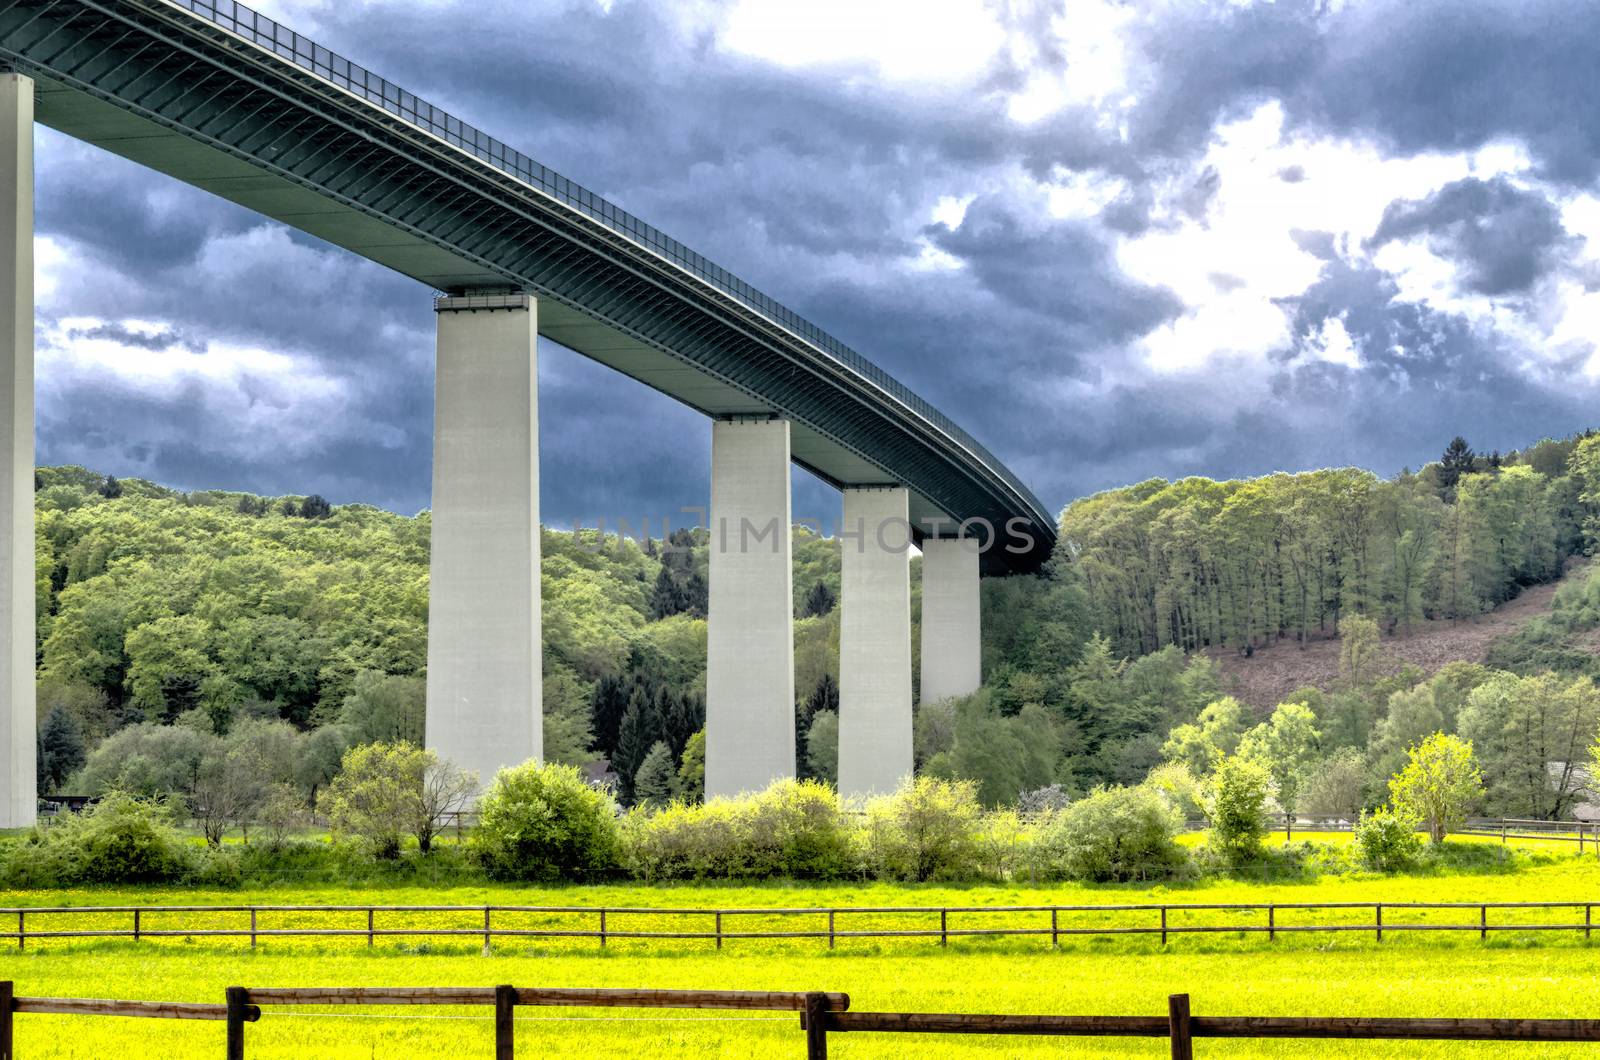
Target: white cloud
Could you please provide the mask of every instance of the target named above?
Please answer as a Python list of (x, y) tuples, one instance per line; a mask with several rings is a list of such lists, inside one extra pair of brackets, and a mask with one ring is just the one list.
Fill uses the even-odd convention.
[(888, 79), (951, 83), (972, 80), (985, 70), (1006, 40), (1001, 26), (979, 0), (814, 0), (801, 4), (780, 0), (738, 0), (726, 16), (720, 41), (728, 49), (780, 65), (796, 67), (840, 65), (872, 68)]

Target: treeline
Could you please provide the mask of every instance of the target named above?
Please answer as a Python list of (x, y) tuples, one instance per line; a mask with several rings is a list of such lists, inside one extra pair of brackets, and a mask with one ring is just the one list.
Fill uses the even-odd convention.
[(1548, 441), (1508, 454), (1475, 455), (1463, 439), (1455, 439), (1438, 462), (1384, 481), (1368, 471), (1345, 468), (1222, 482), (1197, 477), (1171, 482), (1155, 479), (1070, 504), (1061, 517), (1064, 548), (1094, 607), (1097, 622), (1120, 655), (1138, 655), (1170, 644), (1189, 650), (1222, 645), (1248, 650), (1270, 640), (1331, 634), (1344, 614), (1374, 616), (1388, 632), (1405, 631), (1423, 619), (1473, 616), (1515, 596), (1523, 587), (1558, 577), (1567, 558), (1600, 540), (1600, 435), (1590, 434)]

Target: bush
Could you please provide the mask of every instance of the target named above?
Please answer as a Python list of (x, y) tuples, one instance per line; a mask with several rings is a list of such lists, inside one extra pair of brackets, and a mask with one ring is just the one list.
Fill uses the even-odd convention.
[(1098, 788), (1060, 813), (1043, 828), (1035, 848), (1035, 867), (1040, 877), (1100, 882), (1164, 879), (1182, 874), (1188, 858), (1174, 838), (1182, 823), (1181, 815), (1156, 791), (1144, 785), (1133, 787)]
[(1371, 869), (1386, 872), (1397, 871), (1414, 865), (1421, 853), (1423, 842), (1413, 818), (1397, 814), (1390, 809), (1384, 808), (1371, 813), (1363, 813), (1355, 829), (1354, 840), (1362, 864)]
[(636, 809), (629, 812), (622, 825), (623, 862), (630, 875), (646, 881), (722, 879), (746, 876), (750, 867), (743, 841), (740, 801), (717, 798), (698, 806), (676, 801), (658, 810)]
[(747, 801), (747, 840), (758, 876), (785, 876), (797, 879), (836, 879), (849, 873), (855, 865), (851, 832), (836, 792), (825, 782), (785, 780), (777, 782)]
[(422, 814), (423, 778), (433, 755), (406, 743), (376, 743), (353, 747), (343, 755), (340, 771), (319, 798), (319, 809), (326, 815), (334, 835), (356, 837), (378, 860), (398, 858), (404, 837)]
[(0, 875), (12, 886), (54, 887), (86, 884), (169, 883), (185, 879), (194, 867), (193, 855), (171, 823), (167, 806), (114, 791), (81, 814), (70, 814), (34, 829), (25, 840), (11, 847)]
[(647, 880), (752, 878), (837, 879), (855, 870), (855, 860), (851, 829), (833, 789), (823, 782), (784, 780), (753, 796), (736, 799), (714, 799), (700, 806), (674, 802), (661, 809), (640, 808), (630, 812), (623, 825), (624, 861), (633, 874)]
[(615, 804), (608, 794), (587, 784), (576, 767), (531, 761), (501, 770), (479, 804), (480, 821), (472, 836), (472, 851), (492, 879), (550, 882), (564, 879), (590, 880), (610, 875), (620, 862), (620, 837)]
[(1239, 756), (1227, 756), (1218, 766), (1208, 786), (1207, 810), (1211, 825), (1210, 841), (1230, 866), (1237, 868), (1259, 859), (1263, 853), (1262, 840), (1265, 834), (1264, 807), (1270, 787), (1270, 778), (1266, 769), (1252, 760)]
[(893, 795), (876, 798), (868, 804), (865, 840), (867, 862), (880, 878), (914, 880), (969, 878), (978, 874), (980, 810), (975, 783), (923, 776), (913, 779)]

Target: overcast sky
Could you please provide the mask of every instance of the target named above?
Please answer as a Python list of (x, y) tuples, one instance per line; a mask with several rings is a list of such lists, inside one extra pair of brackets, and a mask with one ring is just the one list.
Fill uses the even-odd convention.
[[(1235, 476), (1349, 463), (1388, 474), (1434, 457), (1457, 432), (1486, 452), (1600, 423), (1600, 3), (1432, 0), (1204, 5), (954, 0), (740, 0), (674, 5), (644, 0), (430, 2), (279, 0), (258, 7), (530, 154), (725, 265), (873, 359), (984, 441), (1055, 510), (1078, 495), (1155, 476)], [(320, 494), (412, 513), (429, 505), (433, 323), (428, 291), (400, 276), (41, 127), (38, 133), (38, 458), (183, 486)], [(709, 427), (700, 415), (567, 350), (540, 344), (543, 515), (547, 524), (672, 512), (708, 497)], [(835, 517), (838, 496), (797, 471), (796, 516)]]

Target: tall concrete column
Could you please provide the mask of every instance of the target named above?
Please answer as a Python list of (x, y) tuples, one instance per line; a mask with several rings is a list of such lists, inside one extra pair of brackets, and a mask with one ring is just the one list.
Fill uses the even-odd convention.
[(486, 789), (500, 768), (542, 757), (542, 690), (536, 301), (526, 294), (512, 293), (437, 298), (436, 390), (426, 725), (426, 742), (440, 757), (477, 774)]
[(974, 693), (981, 685), (981, 643), (978, 542), (972, 539), (926, 538), (922, 544), (921, 676), (920, 697), (923, 704)]
[(35, 595), (33, 338), (34, 320), (33, 275), (33, 80), (18, 74), (0, 71), (0, 306), (5, 312), (0, 327), (0, 467), (0, 828), (30, 827), (36, 820)]
[(909, 563), (910, 535), (907, 489), (895, 488), (845, 488), (841, 536), (839, 790), (846, 797), (890, 793), (913, 772)]
[(712, 434), (705, 779), (707, 797), (726, 796), (762, 789), (775, 780), (795, 775), (795, 716), (790, 474), (790, 423), (785, 420), (732, 420), (714, 421)]

